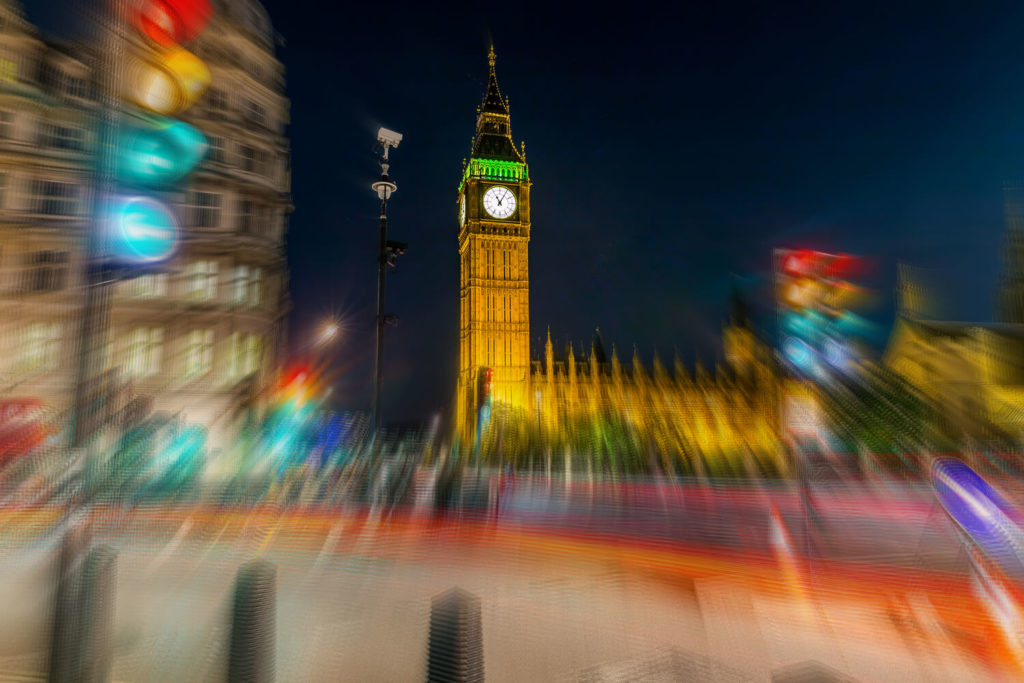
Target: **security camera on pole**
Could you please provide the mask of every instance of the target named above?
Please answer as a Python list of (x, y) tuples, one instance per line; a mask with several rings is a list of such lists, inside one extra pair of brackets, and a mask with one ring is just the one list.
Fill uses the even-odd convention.
[(378, 132), (377, 142), (384, 148), (380, 159), (381, 171), (381, 178), (370, 186), (377, 194), (381, 204), (380, 217), (380, 238), (378, 268), (378, 298), (376, 329), (376, 359), (373, 406), (375, 436), (379, 435), (382, 422), (381, 417), (381, 393), (383, 362), (383, 342), (385, 325), (397, 326), (398, 316), (384, 314), (386, 267), (395, 265), (396, 257), (405, 252), (407, 244), (387, 240), (387, 200), (397, 189), (397, 185), (389, 179), (389, 149), (398, 146), (403, 136), (398, 133), (382, 127)]

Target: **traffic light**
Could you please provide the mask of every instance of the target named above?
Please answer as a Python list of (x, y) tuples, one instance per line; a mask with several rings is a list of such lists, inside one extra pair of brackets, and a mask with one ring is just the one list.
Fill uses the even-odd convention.
[(208, 0), (149, 0), (131, 10), (133, 22), (152, 42), (168, 48), (189, 42), (200, 33), (210, 18), (212, 9)]
[(313, 381), (310, 369), (303, 365), (291, 367), (282, 377), (281, 385), (279, 393), (282, 400), (286, 402), (292, 402), (301, 406), (313, 392)]
[(494, 370), (491, 368), (481, 368), (478, 378), (478, 398), (477, 407), (480, 408), (490, 405), (492, 398), (492, 394)]
[(164, 117), (147, 116), (124, 122), (119, 131), (115, 150), (114, 171), (117, 180), (121, 185), (157, 188), (172, 185), (189, 172), (201, 159), (207, 148), (205, 137), (194, 127), (184, 122)]
[(141, 196), (117, 195), (108, 209), (107, 225), (109, 234), (116, 247), (112, 254), (117, 261), (139, 264), (153, 263), (165, 260), (173, 254), (176, 244), (176, 220), (170, 209), (162, 202), (151, 197)]
[(173, 49), (154, 59), (133, 59), (125, 94), (129, 100), (141, 108), (162, 115), (174, 115), (190, 107), (207, 88), (211, 78), (209, 70), (199, 58), (184, 49)]
[(210, 72), (202, 61), (181, 46), (193, 40), (207, 24), (213, 12), (209, 0), (139, 0), (131, 10), (130, 23), (135, 26), (143, 40), (144, 47), (133, 56), (125, 88), (125, 97), (143, 109), (163, 115), (175, 114), (191, 106), (210, 84)]
[(798, 250), (780, 250), (776, 251), (777, 293), (780, 316), (779, 326), (781, 354), (793, 367), (802, 373), (814, 376), (821, 375), (828, 368), (845, 369), (853, 355), (848, 340), (864, 321), (846, 310), (854, 301), (860, 289), (844, 279), (854, 272), (859, 263), (858, 259), (845, 254), (830, 254), (802, 249)]
[(130, 4), (126, 23), (136, 31), (127, 36), (129, 61), (117, 86), (124, 105), (113, 139), (111, 164), (116, 188), (105, 202), (106, 234), (109, 259), (120, 264), (133, 265), (157, 263), (172, 257), (177, 245), (178, 225), (173, 213), (159, 195), (176, 190), (178, 185), (199, 162), (207, 150), (206, 138), (195, 127), (169, 117), (191, 107), (211, 83), (210, 71), (200, 59), (182, 47), (202, 31), (212, 15), (210, 0), (138, 0)]

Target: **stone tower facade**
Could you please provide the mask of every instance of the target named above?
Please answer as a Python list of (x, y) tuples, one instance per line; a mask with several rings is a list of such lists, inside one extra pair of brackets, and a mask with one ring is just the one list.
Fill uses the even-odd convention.
[(492, 401), (503, 406), (525, 407), (530, 368), (528, 244), (530, 239), (530, 180), (523, 147), (517, 148), (511, 136), (508, 101), (500, 92), (495, 71), (495, 55), (492, 48), (489, 55), (490, 74), (487, 89), (478, 113), (471, 157), (465, 165), (458, 190), (459, 248), (461, 269), (460, 286), (460, 353), (456, 411), (460, 433), (466, 438), (473, 430), (483, 378), (489, 374)]

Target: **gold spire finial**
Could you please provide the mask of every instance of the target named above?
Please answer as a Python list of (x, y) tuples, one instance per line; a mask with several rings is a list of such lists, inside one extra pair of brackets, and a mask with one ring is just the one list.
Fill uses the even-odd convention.
[(488, 57), (489, 65), (492, 70), (494, 69), (496, 60), (496, 55), (494, 50), (493, 43), (492, 43), (489, 50)]

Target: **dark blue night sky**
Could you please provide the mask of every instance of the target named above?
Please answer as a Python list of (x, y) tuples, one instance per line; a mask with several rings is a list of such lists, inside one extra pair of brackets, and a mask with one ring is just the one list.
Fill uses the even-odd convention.
[[(312, 336), (319, 319), (341, 315), (347, 332), (337, 349), (335, 397), (340, 407), (363, 408), (369, 404), (375, 300), (376, 201), (369, 187), (377, 172), (373, 144), (380, 124), (406, 134), (391, 167), (400, 189), (391, 204), (391, 235), (411, 245), (389, 277), (389, 309), (402, 317), (400, 327), (388, 331), (385, 420), (418, 420), (448, 406), (453, 395), (457, 348), (457, 183), (487, 75), (486, 48), (494, 40), (500, 85), (511, 102), (513, 136), (524, 141), (534, 183), (531, 258), (531, 327), (534, 336), (589, 343), (595, 328), (628, 359), (634, 342), (648, 359), (656, 347), (668, 361), (675, 346), (686, 361), (714, 362), (733, 282), (749, 297), (767, 334), (772, 326), (771, 249), (786, 246), (855, 253), (871, 257), (878, 304), (869, 313), (886, 328), (891, 324), (896, 261), (933, 268), (951, 318), (991, 320), (1004, 227), (1002, 186), (1024, 176), (1024, 7), (1016, 2), (968, 9), (966, 3), (816, 3), (785, 5), (727, 3), (586, 5), (502, 3), (473, 4), (331, 3), (270, 0), (264, 5), (287, 44), (277, 51), (287, 69), (292, 118), (294, 212), (288, 236), (294, 348)], [(29, 19), (58, 31), (60, 3), (28, 1)]]

